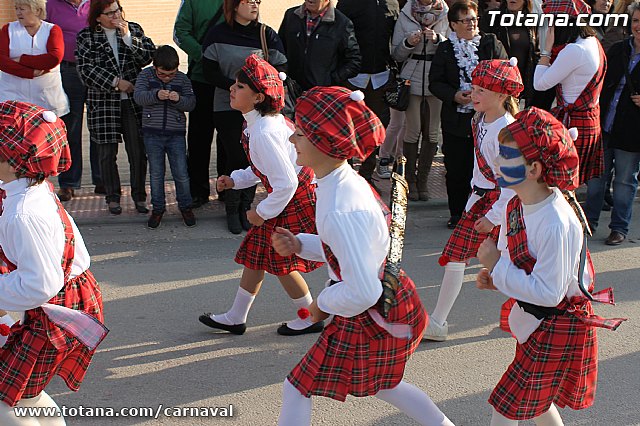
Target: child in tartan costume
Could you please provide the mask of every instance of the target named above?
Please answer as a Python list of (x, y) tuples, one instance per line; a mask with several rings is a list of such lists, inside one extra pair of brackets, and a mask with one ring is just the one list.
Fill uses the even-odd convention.
[[(312, 169), (295, 165), (296, 153), (288, 138), (293, 132), (293, 124), (280, 114), (284, 104), (284, 91), (283, 80), (274, 67), (254, 54), (247, 58), (243, 67), (238, 74), (236, 83), (231, 88), (231, 107), (242, 112), (245, 118), (242, 142), (250, 164), (247, 169), (233, 171), (230, 176), (220, 176), (217, 182), (218, 192), (228, 189), (240, 189), (252, 187), (261, 182), (267, 190), (269, 196), (246, 214), (251, 225), (236, 255), (235, 261), (245, 267), (232, 309), (224, 314), (203, 314), (199, 320), (207, 326), (237, 334), (243, 334), (246, 328), (245, 324), (250, 307), (261, 286), (265, 272), (276, 275), (297, 308), (307, 308), (313, 300), (305, 280), (300, 274), (310, 272), (321, 266), (320, 262), (305, 260), (294, 255), (280, 256), (271, 245), (271, 236), (276, 227), (285, 227), (297, 233), (315, 233), (315, 193)], [(298, 318), (281, 325), (277, 330), (280, 335), (297, 335), (321, 331), (324, 323)]]
[(441, 341), (446, 340), (448, 333), (447, 317), (462, 287), (465, 267), (471, 258), (475, 257), (480, 243), (489, 235), (496, 239), (499, 229), (498, 225), (503, 214), (507, 202), (515, 193), (508, 189), (502, 190), (497, 184), (495, 172), (495, 161), (498, 155), (498, 133), (504, 127), (514, 121), (513, 114), (517, 113), (517, 98), (524, 88), (515, 57), (510, 60), (481, 60), (472, 73), (472, 97), (474, 108), (477, 112), (472, 122), (475, 150), (473, 175), (471, 185), (473, 190), (467, 202), (464, 212), (444, 248), (438, 263), (445, 268), (437, 303), (430, 317), (431, 320), (423, 338), (430, 340)]
[[(4, 264), (0, 282), (0, 314), (4, 314), (2, 322), (11, 324), (6, 341), (0, 350), (0, 425), (40, 424), (36, 418), (16, 418), (11, 407), (18, 405), (25, 407), (58, 407), (43, 389), (58, 374), (72, 391), (78, 390), (97, 346), (107, 333), (104, 327), (101, 292), (89, 268), (90, 258), (79, 231), (56, 196), (51, 184), (45, 181), (48, 176), (54, 176), (69, 168), (70, 158), (64, 123), (51, 112), (30, 104), (12, 101), (0, 103), (0, 186), (3, 197), (0, 221), (0, 258)], [(5, 311), (25, 312), (20, 321), (10, 321)], [(63, 417), (46, 419), (48, 425), (65, 425)]]
[(304, 93), (298, 100), (296, 107), (296, 130), (291, 139), (298, 153), (297, 164), (311, 166), (318, 178), (316, 216), (317, 234), (296, 234), (279, 227), (273, 235), (274, 248), (282, 255), (296, 254), (302, 258), (328, 262), (331, 283), (308, 308), (314, 320), (326, 319), (330, 314), (334, 316), (313, 346), (284, 381), (283, 404), (279, 422), (281, 426), (302, 426), (311, 424), (311, 396), (318, 395), (344, 401), (349, 394), (355, 396), (375, 396), (394, 405), (423, 425), (453, 425), (424, 392), (402, 380), (406, 362), (419, 343), (428, 319), (413, 283), (407, 275), (401, 272), (396, 298), (385, 321), (375, 307), (382, 293), (380, 274), (389, 248), (389, 233), (383, 210), (371, 187), (346, 162), (351, 157), (366, 158), (384, 139), (384, 129), (380, 121), (364, 103), (362, 92), (354, 92), (338, 87), (316, 87)]
[(571, 199), (571, 205), (560, 191), (573, 191), (578, 185), (578, 155), (572, 142), (576, 135), (574, 129), (570, 132), (548, 112), (533, 107), (517, 115), (516, 120), (500, 132), (499, 185), (511, 187), (518, 194), (509, 201), (503, 221), (498, 245), (489, 238), (478, 249), (478, 257), (485, 266), (478, 275), (477, 286), (482, 289), (496, 289), (514, 299), (503, 306), (503, 313), (509, 316), (500, 321), (517, 339), (515, 358), (490, 396), (489, 402), (494, 408), (491, 425), (517, 425), (519, 420), (535, 419), (536, 424), (561, 425), (562, 421), (556, 406), (582, 409), (593, 405), (597, 376), (597, 339), (594, 327), (617, 328), (623, 319), (608, 320), (594, 315), (589, 298), (599, 302), (614, 303), (611, 288), (591, 295), (594, 283), (594, 270), (586, 251), (586, 269), (580, 266), (581, 253), (585, 242), (578, 203)]

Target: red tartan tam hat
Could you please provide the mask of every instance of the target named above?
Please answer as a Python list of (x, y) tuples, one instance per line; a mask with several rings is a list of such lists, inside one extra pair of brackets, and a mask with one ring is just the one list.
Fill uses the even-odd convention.
[(576, 17), (580, 14), (584, 14), (588, 15), (591, 14), (591, 7), (582, 0), (545, 0), (542, 6), (543, 13), (548, 14), (566, 14), (572, 17)]
[(56, 175), (67, 170), (71, 164), (70, 152), (67, 140), (66, 128), (62, 120), (56, 117), (54, 113), (32, 104), (15, 101), (0, 102), (0, 159), (9, 163), (22, 176), (35, 179), (40, 179)]
[(270, 96), (272, 105), (275, 110), (279, 111), (283, 109), (285, 105), (285, 95), (283, 81), (286, 76), (284, 73), (279, 74), (277, 70), (269, 63), (255, 54), (251, 54), (246, 60), (242, 70), (249, 78), (255, 87), (263, 94)]
[(506, 127), (511, 133), (524, 157), (528, 161), (540, 161), (544, 168), (542, 177), (549, 186), (555, 186), (563, 190), (573, 190), (579, 186), (579, 158), (574, 143), (577, 133), (576, 128), (568, 129), (547, 111), (534, 107), (519, 112), (515, 117), (517, 119)]
[(315, 87), (305, 92), (298, 98), (295, 110), (295, 120), (296, 124), (315, 147), (328, 156), (338, 159), (348, 159), (354, 157), (365, 159), (378, 146), (385, 140), (385, 130), (380, 120), (364, 102), (364, 96), (361, 91), (353, 92), (343, 87), (332, 86), (330, 87)]
[(509, 60), (484, 60), (480, 61), (472, 73), (472, 84), (476, 85), (488, 90), (516, 97), (523, 91), (524, 87), (521, 75), (517, 65), (517, 59), (514, 57)]

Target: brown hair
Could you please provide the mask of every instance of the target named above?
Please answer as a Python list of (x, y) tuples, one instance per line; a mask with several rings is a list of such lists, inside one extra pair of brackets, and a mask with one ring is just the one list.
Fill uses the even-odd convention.
[(461, 0), (455, 2), (450, 8), (447, 14), (449, 25), (453, 22), (457, 21), (462, 13), (468, 13), (471, 9), (478, 15), (478, 7), (476, 3), (470, 0)]
[(509, 95), (508, 95), (503, 104), (503, 106), (507, 112), (508, 112), (513, 116), (515, 116), (519, 111), (519, 103), (518, 99), (513, 96)]
[(122, 7), (119, 0), (91, 0), (90, 8), (88, 15), (88, 24), (92, 31), (96, 30), (98, 24), (97, 20), (104, 10), (112, 4), (117, 3), (120, 8)]
[[(236, 12), (236, 8), (238, 7), (242, 0), (224, 0), (223, 7), (223, 12), (226, 23), (232, 28), (234, 27)], [(252, 21), (257, 24), (259, 18), (259, 13), (255, 21)]]

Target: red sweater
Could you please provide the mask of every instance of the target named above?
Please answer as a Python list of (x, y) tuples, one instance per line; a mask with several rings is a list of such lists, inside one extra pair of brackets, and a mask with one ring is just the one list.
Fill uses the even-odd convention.
[(19, 62), (12, 60), (9, 55), (9, 47), (10, 43), (8, 30), (9, 24), (5, 24), (0, 31), (0, 70), (7, 73), (20, 77), (30, 79), (34, 78), (34, 70), (43, 70), (48, 71), (61, 63), (64, 53), (64, 43), (62, 29), (55, 24), (51, 29), (47, 44), (47, 53), (38, 55), (29, 55), (23, 54)]

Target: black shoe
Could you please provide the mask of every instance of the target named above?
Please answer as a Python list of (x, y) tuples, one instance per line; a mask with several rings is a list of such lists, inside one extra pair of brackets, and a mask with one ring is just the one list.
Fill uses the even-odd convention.
[(456, 226), (460, 219), (460, 216), (451, 216), (448, 222), (447, 223), (447, 228), (450, 229), (455, 229)]
[(161, 222), (163, 215), (164, 212), (157, 213), (153, 211), (147, 223), (147, 227), (151, 229), (155, 229), (158, 228)]
[(107, 193), (105, 188), (104, 185), (96, 185), (94, 191), (95, 194), (104, 195), (108, 194)]
[(72, 199), (74, 195), (74, 189), (72, 188), (60, 188), (57, 192), (58, 197), (60, 201), (64, 202), (68, 201)]
[(241, 233), (243, 229), (238, 213), (234, 212), (235, 213), (227, 213), (227, 223), (228, 229), (232, 234), (236, 234), (236, 235)]
[(246, 330), (246, 324), (227, 325), (225, 324), (219, 323), (214, 320), (210, 317), (211, 313), (205, 313), (199, 317), (199, 321), (205, 325), (209, 326), (209, 327), (222, 330), (227, 331), (233, 334), (240, 335), (244, 334)]
[(108, 204), (108, 208), (109, 212), (113, 215), (119, 215), (122, 213), (122, 209), (119, 203), (120, 202), (109, 202)]
[(250, 230), (252, 226), (250, 222), (248, 221), (247, 216), (247, 211), (243, 208), (241, 208), (239, 212), (239, 219), (243, 230), (248, 231)]
[(626, 236), (618, 231), (612, 230), (610, 234), (605, 241), (605, 244), (610, 246), (614, 246), (619, 245), (626, 239)]
[(282, 323), (282, 324), (277, 330), (278, 335), (290, 336), (294, 336), (313, 333), (318, 333), (323, 331), (324, 325), (324, 321), (319, 321), (304, 329), (296, 330), (289, 328), (286, 323)]
[(205, 199), (205, 197), (193, 197), (191, 207), (195, 209), (195, 208), (199, 208), (205, 204), (209, 202), (209, 200), (208, 195)]
[(149, 209), (146, 207), (146, 203), (144, 202), (135, 202), (135, 207), (138, 213), (142, 214), (146, 214), (149, 213)]
[(192, 209), (186, 209), (181, 211), (183, 222), (187, 227), (192, 227), (196, 226), (196, 219)]

